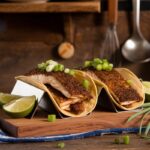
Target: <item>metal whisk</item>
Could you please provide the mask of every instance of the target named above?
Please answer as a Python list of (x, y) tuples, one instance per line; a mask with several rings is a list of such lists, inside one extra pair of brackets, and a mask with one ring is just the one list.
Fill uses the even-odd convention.
[(100, 52), (100, 58), (105, 58), (112, 62), (114, 65), (115, 66), (120, 66), (121, 62), (121, 55), (119, 42), (116, 29), (117, 25), (118, 15), (118, 0), (108, 0), (108, 22), (109, 24), (107, 29), (105, 38), (103, 43), (102, 48)]

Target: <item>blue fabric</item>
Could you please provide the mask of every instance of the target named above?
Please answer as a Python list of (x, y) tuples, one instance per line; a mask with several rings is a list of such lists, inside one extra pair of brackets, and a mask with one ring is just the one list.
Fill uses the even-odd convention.
[(79, 139), (93, 136), (97, 136), (105, 134), (120, 134), (125, 132), (126, 133), (137, 133), (139, 129), (140, 128), (116, 128), (112, 129), (98, 130), (87, 132), (74, 134), (62, 135), (53, 136), (37, 137), (33, 137), (17, 138), (9, 136), (2, 131), (0, 129), (0, 140), (1, 144), (3, 142), (11, 143), (28, 142), (40, 142), (53, 141), (68, 140)]

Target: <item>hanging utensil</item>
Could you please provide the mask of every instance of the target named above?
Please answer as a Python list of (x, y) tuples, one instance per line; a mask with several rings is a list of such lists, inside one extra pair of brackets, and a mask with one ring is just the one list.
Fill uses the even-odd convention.
[(109, 25), (106, 32), (106, 36), (102, 46), (102, 48), (100, 52), (100, 56), (101, 58), (105, 58), (112, 62), (115, 66), (119, 66), (120, 64), (121, 58), (120, 51), (120, 47), (117, 33), (116, 26), (117, 28), (118, 14), (118, 0), (108, 0), (108, 21)]
[(140, 19), (140, 0), (132, 0), (133, 6), (133, 33), (131, 38), (126, 41), (122, 48), (122, 53), (124, 57), (128, 60), (132, 62), (146, 62), (150, 61), (150, 43), (147, 42), (143, 36), (140, 30), (140, 23), (139, 25)]
[(64, 14), (63, 18), (64, 28), (64, 41), (59, 45), (58, 50), (58, 54), (61, 58), (65, 59), (69, 59), (73, 57), (74, 56), (75, 48), (73, 44), (71, 43), (74, 43), (74, 26), (73, 19), (71, 14)]

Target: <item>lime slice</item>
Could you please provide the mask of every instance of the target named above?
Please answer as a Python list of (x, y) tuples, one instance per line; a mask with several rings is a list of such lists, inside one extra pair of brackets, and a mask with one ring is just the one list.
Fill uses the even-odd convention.
[(145, 100), (150, 102), (150, 81), (143, 81), (142, 83), (144, 87), (145, 95)]
[(8, 94), (4, 93), (0, 93), (0, 106), (1, 106), (8, 103), (9, 102), (13, 100), (15, 100), (21, 98), (21, 96)]
[(12, 101), (4, 105), (3, 104), (3, 109), (6, 113), (12, 117), (17, 118), (22, 118), (28, 116), (30, 114), (34, 107), (36, 102), (36, 97), (34, 96), (30, 96), (26, 97), (20, 98), (16, 100), (14, 100)]

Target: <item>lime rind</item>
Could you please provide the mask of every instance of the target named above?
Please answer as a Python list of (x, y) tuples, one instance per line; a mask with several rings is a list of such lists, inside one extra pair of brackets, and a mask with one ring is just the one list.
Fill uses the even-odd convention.
[(143, 81), (142, 83), (144, 87), (145, 97), (145, 101), (148, 102), (146, 101), (150, 102), (150, 81)]
[(21, 96), (8, 94), (6, 93), (0, 93), (0, 106), (1, 106), (8, 103), (13, 100), (15, 100), (21, 98)]
[(26, 97), (20, 98), (16, 100), (14, 100), (4, 105), (3, 106), (3, 110), (10, 116), (16, 118), (22, 118), (28, 116), (32, 111), (36, 103), (36, 97), (34, 96), (30, 96)]

